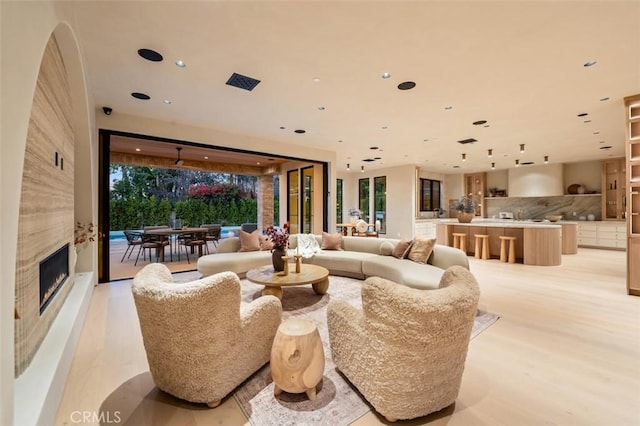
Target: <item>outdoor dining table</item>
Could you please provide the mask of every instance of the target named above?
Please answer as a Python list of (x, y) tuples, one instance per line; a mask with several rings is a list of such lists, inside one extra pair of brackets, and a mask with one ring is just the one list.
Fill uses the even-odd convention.
[[(208, 228), (194, 227), (189, 227), (178, 229), (168, 228), (159, 228), (151, 229), (143, 231), (143, 235), (162, 236), (168, 236), (171, 240), (173, 235), (180, 236), (178, 235), (197, 234), (207, 234), (209, 230)], [(164, 263), (164, 250), (161, 250), (159, 254), (160, 254), (160, 261)], [(198, 246), (198, 255), (202, 257), (202, 246)], [(172, 260), (172, 249), (170, 249), (171, 262)], [(194, 247), (191, 247), (193, 252)]]

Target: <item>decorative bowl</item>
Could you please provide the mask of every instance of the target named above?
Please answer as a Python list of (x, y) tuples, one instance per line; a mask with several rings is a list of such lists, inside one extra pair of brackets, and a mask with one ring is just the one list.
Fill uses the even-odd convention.
[(549, 215), (545, 218), (551, 222), (556, 222), (562, 219), (563, 216), (561, 215)]

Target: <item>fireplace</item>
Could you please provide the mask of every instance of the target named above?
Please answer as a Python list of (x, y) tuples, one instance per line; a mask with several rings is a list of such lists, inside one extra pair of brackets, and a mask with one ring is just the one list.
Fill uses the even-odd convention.
[(40, 276), (40, 313), (41, 315), (53, 299), (55, 295), (69, 277), (69, 244), (67, 243), (40, 262), (39, 268)]

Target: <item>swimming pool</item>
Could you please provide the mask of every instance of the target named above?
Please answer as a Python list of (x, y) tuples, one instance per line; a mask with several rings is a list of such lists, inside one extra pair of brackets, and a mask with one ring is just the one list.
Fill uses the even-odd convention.
[[(241, 226), (222, 226), (220, 239), (228, 238), (232, 236), (237, 236)], [(123, 231), (109, 231), (109, 240), (114, 242), (119, 241), (125, 241), (126, 239)]]

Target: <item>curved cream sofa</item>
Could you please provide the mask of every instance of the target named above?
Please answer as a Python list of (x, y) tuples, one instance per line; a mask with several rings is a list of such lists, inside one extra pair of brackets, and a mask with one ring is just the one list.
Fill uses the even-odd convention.
[[(381, 245), (385, 242), (390, 242), (394, 247), (401, 241), (396, 239), (355, 237), (344, 236), (342, 240), (342, 250), (322, 250), (310, 258), (304, 259), (303, 262), (322, 266), (328, 269), (331, 275), (345, 276), (360, 279), (377, 276), (417, 289), (436, 289), (445, 270), (452, 266), (457, 265), (469, 269), (468, 259), (465, 253), (455, 248), (436, 244), (426, 265), (407, 260), (381, 254)], [(269, 264), (271, 260), (271, 251), (238, 252), (240, 245), (238, 237), (221, 240), (217, 253), (200, 257), (197, 264), (198, 271), (204, 276), (226, 271), (231, 271), (243, 277), (248, 270)], [(297, 246), (297, 235), (290, 235), (289, 248), (295, 250)], [(321, 246), (322, 238), (316, 234), (316, 239)]]

